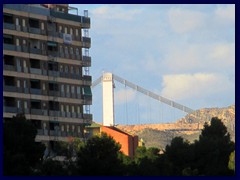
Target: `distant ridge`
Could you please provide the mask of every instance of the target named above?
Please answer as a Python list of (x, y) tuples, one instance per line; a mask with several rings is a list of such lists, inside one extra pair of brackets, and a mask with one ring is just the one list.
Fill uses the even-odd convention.
[(197, 110), (191, 114), (179, 119), (174, 123), (151, 124), (133, 125), (118, 125), (117, 127), (129, 133), (135, 134), (139, 136), (139, 138), (143, 139), (147, 147), (151, 147), (152, 146), (164, 149), (166, 145), (170, 143), (172, 138), (176, 136), (181, 136), (186, 139), (192, 142), (198, 138), (200, 134), (205, 122), (210, 122), (212, 117), (217, 117), (222, 120), (222, 121), (227, 128), (231, 136), (231, 140), (235, 142), (235, 104), (230, 106), (221, 108), (205, 108)]

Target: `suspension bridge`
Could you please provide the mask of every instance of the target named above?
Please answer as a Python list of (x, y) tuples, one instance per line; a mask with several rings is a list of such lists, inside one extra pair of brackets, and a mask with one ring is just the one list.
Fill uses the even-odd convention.
[[(92, 89), (94, 92), (101, 83), (102, 87), (101, 90), (93, 94), (93, 105), (95, 109), (95, 112), (98, 111), (98, 115), (94, 114), (94, 121), (102, 121), (103, 125), (108, 126), (113, 126), (117, 124), (154, 124), (162, 123), (173, 122), (189, 114), (192, 114), (196, 111), (191, 108), (159, 95), (153, 92), (133, 83), (114, 74), (105, 72), (92, 83)], [(117, 82), (120, 84), (119, 88), (122, 89), (115, 92)], [(120, 98), (122, 103), (117, 102)], [(102, 92), (102, 99), (99, 98)], [(94, 101), (97, 99), (97, 102)], [(134, 96), (134, 98), (131, 97)]]

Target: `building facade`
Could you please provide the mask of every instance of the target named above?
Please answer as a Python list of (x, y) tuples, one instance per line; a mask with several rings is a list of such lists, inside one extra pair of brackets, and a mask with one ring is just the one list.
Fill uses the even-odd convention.
[(133, 159), (135, 155), (136, 150), (138, 146), (142, 146), (143, 144), (141, 138), (139, 142), (139, 140), (138, 136), (130, 134), (119, 129), (119, 128), (112, 126), (104, 126), (93, 122), (90, 126), (86, 126), (87, 137), (89, 137), (89, 138), (94, 136), (99, 135), (102, 133), (106, 133), (108, 136), (112, 137), (115, 141), (121, 145), (121, 147), (120, 151), (126, 155)]
[(91, 65), (91, 58), (89, 55), (89, 49), (91, 46), (91, 40), (88, 35), (88, 31), (90, 27), (90, 18), (85, 10), (83, 16), (78, 16), (78, 9), (70, 7), (66, 4), (5, 4), (3, 6), (3, 106), (3, 116), (4, 120), (8, 120), (18, 113), (24, 113), (27, 119), (33, 122), (38, 130), (36, 141), (46, 142), (67, 141), (69, 136), (75, 137), (84, 138), (84, 128), (86, 124), (91, 124), (92, 120), (92, 114), (90, 114), (90, 106), (92, 103), (91, 85), (92, 79), (88, 72)]

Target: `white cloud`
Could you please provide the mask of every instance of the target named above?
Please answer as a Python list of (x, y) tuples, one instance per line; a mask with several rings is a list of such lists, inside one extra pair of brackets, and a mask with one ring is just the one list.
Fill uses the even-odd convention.
[(212, 48), (212, 50), (210, 54), (209, 55), (212, 60), (218, 65), (222, 67), (235, 66), (235, 44), (231, 43), (232, 44), (228, 43), (229, 44), (225, 43), (227, 44), (218, 44)]
[(224, 93), (230, 89), (234, 86), (230, 80), (226, 77), (220, 74), (202, 73), (196, 73), (194, 74), (183, 74), (165, 75), (163, 78), (163, 88), (162, 93), (161, 91), (162, 96), (167, 97), (171, 99), (177, 100), (188, 99), (196, 100), (200, 98), (205, 98), (211, 95), (215, 95), (220, 93)]
[(123, 104), (127, 102), (130, 102), (134, 100), (136, 95), (136, 92), (130, 89), (121, 89), (117, 91), (116, 92), (116, 88), (114, 93), (115, 103), (114, 101), (115, 105)]
[(219, 21), (219, 22), (224, 23), (230, 23), (235, 22), (235, 6), (233, 3), (232, 5), (220, 6), (219, 5), (215, 11), (216, 16), (220, 18)]
[(201, 12), (194, 11), (192, 10), (175, 8), (171, 8), (168, 13), (169, 21), (170, 24), (172, 28), (172, 30), (178, 33), (184, 33), (192, 31), (204, 25), (205, 15)]

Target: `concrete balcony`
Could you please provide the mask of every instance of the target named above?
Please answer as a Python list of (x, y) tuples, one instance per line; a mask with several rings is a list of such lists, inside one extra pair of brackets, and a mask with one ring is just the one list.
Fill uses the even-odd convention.
[(91, 46), (91, 38), (89, 37), (82, 37), (82, 44), (84, 48), (90, 48)]
[(87, 56), (83, 56), (82, 58), (82, 62), (84, 67), (90, 67), (91, 65), (91, 57)]

